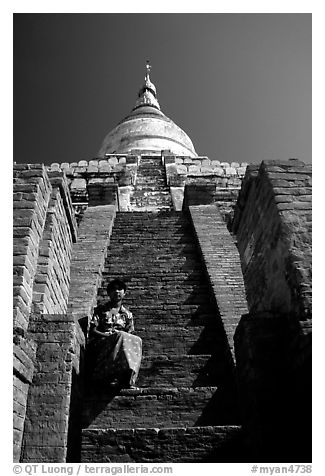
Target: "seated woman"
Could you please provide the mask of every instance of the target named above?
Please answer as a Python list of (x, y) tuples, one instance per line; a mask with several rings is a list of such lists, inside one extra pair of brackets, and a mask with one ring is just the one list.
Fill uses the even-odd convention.
[(124, 282), (116, 278), (107, 285), (107, 293), (109, 298), (108, 302), (103, 305), (98, 306), (95, 310), (93, 319), (91, 322), (89, 336), (89, 344), (91, 352), (94, 357), (94, 366), (92, 370), (92, 378), (95, 380), (105, 381), (113, 387), (130, 388), (136, 388), (134, 385), (138, 376), (142, 355), (142, 342), (141, 338), (133, 334), (134, 330), (134, 325), (132, 313), (122, 304), (126, 291), (126, 286)]

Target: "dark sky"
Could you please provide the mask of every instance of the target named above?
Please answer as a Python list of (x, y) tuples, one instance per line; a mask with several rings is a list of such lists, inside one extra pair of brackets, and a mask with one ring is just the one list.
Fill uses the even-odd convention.
[(264, 159), (297, 157), (311, 163), (312, 24), (310, 14), (110, 14), (103, 14), (14, 14), (14, 160), (18, 162), (72, 162), (96, 157), (103, 138), (133, 107), (145, 73), (145, 63), (148, 58), (152, 65), (151, 79), (157, 87), (158, 99), (163, 112), (190, 136), (198, 154), (229, 162), (259, 162)]

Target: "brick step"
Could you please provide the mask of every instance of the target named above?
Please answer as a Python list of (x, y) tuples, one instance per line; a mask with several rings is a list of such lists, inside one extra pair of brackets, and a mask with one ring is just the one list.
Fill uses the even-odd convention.
[(162, 169), (164, 168), (162, 161), (160, 159), (155, 161), (156, 160), (152, 160), (150, 161), (142, 158), (140, 161), (139, 166), (141, 168), (150, 167), (151, 170), (154, 167)]
[(136, 329), (146, 326), (148, 328), (157, 325), (173, 326), (177, 325), (189, 328), (191, 326), (198, 328), (213, 325), (218, 318), (217, 314), (202, 314), (192, 311), (187, 314), (184, 313), (180, 314), (178, 310), (171, 312), (158, 309), (158, 310), (150, 312), (146, 310), (140, 310), (134, 307), (134, 311), (135, 325)]
[[(195, 287), (200, 285), (200, 282), (206, 283), (206, 278), (201, 272), (201, 281), (196, 275), (192, 278), (191, 268), (184, 264), (179, 272), (178, 267), (165, 262), (157, 262), (153, 265), (150, 259), (150, 250), (148, 250), (148, 256), (144, 257), (134, 253), (134, 259), (139, 261), (135, 263), (130, 260), (117, 259), (110, 254), (107, 255), (111, 265), (105, 267), (103, 278), (104, 281), (123, 274), (127, 277), (127, 281), (129, 284), (129, 290), (133, 289), (139, 295), (145, 295), (145, 290), (147, 285), (145, 280), (155, 282), (160, 288), (160, 292), (169, 292), (175, 296), (183, 294), (186, 295), (193, 295), (196, 291), (192, 292)], [(136, 279), (140, 281), (143, 279), (144, 283), (142, 289), (137, 286), (137, 290), (132, 288), (131, 279)], [(201, 268), (197, 265), (195, 271), (199, 272)], [(150, 273), (144, 271), (150, 267)]]
[[(123, 230), (128, 231), (125, 227), (127, 226), (131, 228), (140, 229), (141, 231), (142, 227), (148, 230), (158, 230), (162, 228), (169, 232), (173, 235), (182, 234), (186, 231), (189, 235), (193, 236), (192, 232), (192, 228), (186, 223), (180, 223), (175, 220), (172, 220), (166, 217), (166, 221), (152, 219), (151, 221), (147, 219), (138, 219), (134, 218), (133, 221), (131, 218), (134, 212), (126, 212), (130, 214), (130, 218), (126, 217), (121, 218), (117, 218), (114, 222), (114, 228), (117, 229), (121, 228)], [(140, 212), (145, 216), (152, 212)]]
[(231, 409), (225, 410), (220, 400), (217, 387), (205, 387), (189, 388), (183, 387), (163, 388), (159, 387), (147, 388), (142, 388), (138, 390), (122, 390), (117, 396), (110, 393), (99, 393), (93, 385), (93, 394), (85, 397), (82, 424), (82, 428), (141, 428), (150, 427), (161, 428), (183, 426), (203, 426), (223, 424), (238, 424), (237, 416), (231, 413)]
[(138, 175), (137, 179), (135, 189), (141, 188), (142, 186), (146, 187), (150, 187), (153, 191), (155, 188), (153, 187), (156, 187), (156, 189), (160, 189), (165, 190), (169, 192), (169, 190), (167, 186), (166, 181), (164, 176), (159, 176), (149, 175), (146, 177), (139, 177)]
[(160, 210), (169, 210), (171, 209), (171, 205), (159, 205), (161, 206), (153, 205), (149, 206), (141, 205), (137, 205), (131, 204), (132, 210), (152, 211), (159, 209)]
[(148, 210), (152, 207), (156, 207), (156, 209), (158, 208), (165, 207), (167, 210), (167, 207), (171, 207), (172, 202), (171, 201), (170, 197), (163, 197), (151, 196), (149, 195), (145, 197), (135, 197), (130, 200), (131, 207), (137, 207), (140, 209), (144, 208)]
[(118, 233), (120, 236), (134, 238), (135, 235), (144, 239), (154, 238), (159, 239), (166, 243), (171, 239), (171, 245), (186, 243), (191, 243), (196, 246), (196, 242), (192, 233), (191, 230), (184, 228), (183, 229), (177, 228), (172, 224), (167, 227), (163, 224), (158, 223), (149, 225), (145, 223), (138, 223), (134, 221), (129, 223), (114, 223), (113, 231), (111, 240), (115, 238), (113, 235)]
[(117, 220), (114, 222), (114, 226), (113, 230), (117, 230), (126, 235), (132, 232), (140, 231), (143, 235), (145, 232), (155, 234), (162, 230), (166, 231), (166, 238), (170, 236), (177, 238), (181, 238), (185, 235), (187, 239), (192, 239), (194, 242), (194, 236), (190, 227), (185, 224), (167, 223), (156, 222), (153, 220), (151, 224), (147, 221), (134, 220), (132, 221), (124, 220)]
[(171, 203), (171, 198), (169, 194), (165, 194), (164, 192), (158, 193), (150, 191), (144, 191), (142, 192), (135, 192), (131, 198), (130, 201), (131, 205), (134, 204), (138, 204), (155, 205)]
[[(190, 264), (185, 261), (173, 262), (175, 261), (156, 261), (150, 260), (150, 248), (147, 256), (137, 255), (134, 253), (135, 257), (131, 260), (123, 260), (122, 257), (114, 259), (111, 255), (110, 267), (105, 270), (107, 276), (111, 275), (114, 270), (118, 269), (120, 274), (125, 273), (130, 276), (137, 276), (137, 273), (143, 273), (145, 269), (150, 267), (150, 272), (146, 275), (152, 279), (162, 283), (170, 284), (169, 289), (173, 283), (177, 284), (177, 282), (184, 283), (184, 279), (188, 278), (188, 275), (191, 269)], [(185, 268), (180, 272), (178, 277), (172, 276), (172, 271), (176, 272), (178, 268)], [(134, 260), (138, 260), (138, 262), (134, 262)]]
[(178, 224), (184, 224), (189, 223), (188, 217), (181, 212), (172, 211), (164, 212), (155, 211), (157, 212), (142, 212), (133, 212), (132, 215), (128, 212), (117, 212), (115, 220), (130, 220), (130, 216), (131, 216), (135, 219), (133, 220), (142, 221), (145, 223), (149, 223), (161, 221), (161, 222), (165, 221), (172, 222)]
[[(114, 236), (112, 236), (111, 241), (115, 239), (115, 235), (118, 233), (121, 237), (129, 238), (140, 237), (144, 239), (147, 237), (147, 239), (152, 238), (160, 239), (167, 243), (168, 240), (172, 240), (171, 245), (186, 243), (196, 243), (192, 234), (185, 230), (176, 230), (171, 226), (167, 228), (161, 225), (155, 225), (155, 227), (151, 226), (150, 228), (144, 224), (139, 225), (135, 223), (129, 225), (127, 224), (118, 225), (120, 224), (115, 224), (113, 230)], [(130, 244), (126, 242), (125, 245)]]
[(151, 175), (144, 178), (138, 177), (137, 178), (136, 184), (135, 186), (135, 190), (141, 189), (142, 187), (147, 188), (147, 187), (153, 190), (160, 191), (158, 190), (163, 190), (169, 193), (169, 189), (166, 183), (165, 177), (161, 176), (159, 177)]
[[(125, 264), (139, 270), (139, 272), (143, 271), (151, 262), (154, 267), (154, 271), (149, 267), (148, 271), (151, 271), (151, 274), (155, 274), (156, 271), (159, 271), (159, 268), (169, 266), (170, 274), (176, 274), (179, 268), (179, 279), (186, 274), (188, 275), (192, 269), (195, 271), (202, 269), (202, 265), (198, 262), (198, 258), (190, 254), (186, 256), (177, 256), (173, 257), (170, 253), (165, 255), (163, 250), (159, 250), (159, 254), (155, 252), (155, 247), (152, 240), (145, 253), (144, 250), (134, 249), (133, 250), (132, 256), (126, 255), (124, 260), (120, 253), (124, 252), (123, 248), (115, 250), (112, 248), (108, 250), (108, 262), (105, 269), (115, 269), (110, 263), (116, 262), (113, 264)], [(138, 260), (140, 258), (145, 260), (145, 264)], [(116, 256), (115, 251), (119, 251)]]
[(225, 372), (228, 370), (225, 350), (220, 348), (218, 355), (213, 356), (209, 355), (149, 355), (143, 357), (137, 383), (138, 386), (143, 388), (152, 387), (193, 387), (216, 386), (225, 376)]
[[(180, 325), (206, 325), (214, 320), (218, 320), (219, 316), (217, 310), (209, 305), (204, 304), (199, 306), (191, 304), (187, 305), (182, 303), (168, 304), (170, 303), (159, 303), (155, 302), (144, 305), (140, 305), (137, 299), (133, 299), (132, 295), (127, 295), (125, 299), (125, 305), (133, 312), (137, 325), (148, 326), (152, 323), (156, 323), (156, 324), (177, 322)], [(99, 295), (98, 304), (102, 304), (107, 299), (103, 290), (101, 290), (103, 294)]]
[(144, 175), (148, 173), (155, 174), (165, 174), (165, 172), (164, 168), (162, 164), (146, 163), (140, 163), (139, 167), (138, 168), (138, 173), (140, 172), (141, 175)]
[(152, 181), (148, 181), (148, 183), (141, 183), (140, 185), (138, 182), (133, 193), (132, 198), (133, 198), (138, 195), (142, 195), (145, 193), (153, 195), (162, 196), (166, 196), (170, 197), (170, 193), (168, 188), (165, 185), (161, 184), (153, 183)]
[[(187, 291), (181, 288), (178, 293), (170, 286), (162, 286), (160, 291), (148, 291), (146, 288), (142, 289), (133, 290), (129, 286), (129, 299), (137, 299), (137, 304), (140, 306), (153, 306), (163, 302), (166, 306), (174, 304), (203, 305), (210, 302), (206, 293), (202, 292), (197, 293), (190, 290)], [(152, 279), (159, 283), (159, 278), (155, 273), (155, 268), (153, 265), (152, 273)], [(125, 266), (125, 271), (129, 273), (136, 273), (137, 269)], [(119, 272), (119, 276), (122, 276), (124, 268), (120, 267)], [(162, 276), (161, 283), (165, 282)], [(164, 269), (163, 265), (158, 269)], [(173, 280), (168, 282), (172, 284)], [(165, 271), (168, 272), (168, 267)]]
[[(158, 240), (153, 238), (146, 241), (140, 239), (132, 246), (120, 246), (117, 242), (116, 247), (114, 242), (111, 242), (108, 252), (111, 258), (108, 262), (108, 266), (113, 258), (117, 261), (119, 261), (123, 258), (127, 258), (130, 262), (134, 261), (134, 256), (148, 257), (148, 248), (155, 253), (149, 255), (156, 264), (165, 262), (178, 264), (182, 266), (187, 263), (187, 269), (191, 270), (194, 266), (194, 272), (200, 267), (202, 270), (202, 265), (198, 260), (198, 254), (194, 251), (186, 250), (182, 253), (177, 246), (168, 248), (164, 247), (162, 243)], [(136, 262), (137, 266), (141, 265), (141, 263)], [(119, 255), (123, 251), (123, 256)], [(175, 252), (173, 255), (173, 249), (174, 248)], [(180, 271), (184, 270), (180, 267)]]
[[(249, 462), (245, 454), (242, 431), (240, 426), (201, 426), (184, 428), (181, 424), (180, 427), (161, 429), (154, 428), (128, 429), (121, 430), (117, 429), (86, 429), (82, 431), (82, 443), (81, 462), (86, 463), (124, 463), (219, 463), (232, 463)], [(125, 473), (128, 465), (124, 465)]]
[[(134, 212), (132, 215), (135, 220), (139, 220), (152, 222), (153, 221), (162, 221), (166, 220), (171, 221), (177, 223), (188, 223), (189, 221), (186, 215), (182, 212), (173, 211), (167, 212), (160, 212)], [(115, 220), (130, 219), (130, 212), (117, 212)]]
[(140, 167), (139, 169), (138, 167), (137, 179), (144, 181), (149, 178), (154, 179), (158, 181), (164, 180), (166, 176), (165, 172), (161, 167), (161, 169), (157, 167), (158, 168), (144, 167)]
[(171, 196), (167, 193), (148, 190), (144, 190), (142, 191), (138, 191), (134, 192), (134, 193), (130, 199), (131, 200), (131, 204), (137, 202), (146, 202), (147, 204), (154, 203), (170, 202), (171, 200)]
[[(113, 245), (121, 249), (137, 249), (141, 247), (139, 243), (140, 239), (143, 244), (149, 244), (153, 240), (159, 242), (154, 244), (160, 248), (165, 247), (166, 251), (170, 250), (176, 252), (176, 254), (180, 254), (185, 245), (192, 246), (194, 250), (198, 250), (192, 236), (184, 234), (178, 234), (171, 231), (164, 234), (164, 229), (156, 230), (145, 229), (139, 230), (135, 229), (126, 231), (117, 227), (113, 229), (114, 236), (111, 237), (109, 249), (112, 249)], [(121, 242), (121, 238), (125, 239), (124, 243)], [(133, 239), (133, 241), (126, 241), (126, 240)]]
[[(127, 245), (117, 242), (115, 237), (113, 238), (107, 251), (117, 260), (123, 258), (119, 253), (123, 250), (123, 253), (136, 253), (140, 255), (147, 255), (147, 249), (150, 246), (155, 252), (152, 258), (157, 261), (161, 261), (165, 258), (169, 261), (173, 260), (182, 262), (185, 260), (192, 264), (200, 265), (202, 270), (202, 265), (199, 260), (199, 256), (195, 248), (192, 248), (192, 243), (174, 244), (167, 247), (166, 243), (162, 242), (159, 238), (154, 236), (144, 239), (140, 236), (136, 236), (136, 241), (131, 244)], [(123, 238), (120, 234), (119, 239)], [(144, 246), (148, 247), (143, 249)]]
[[(147, 356), (158, 354), (176, 354), (180, 355), (187, 354), (211, 354), (216, 348), (220, 339), (220, 332), (217, 326), (210, 326), (206, 328), (194, 327), (184, 327), (180, 325), (175, 328), (176, 321), (173, 326), (167, 325), (156, 325), (141, 327), (137, 324), (135, 333), (143, 339), (143, 354)], [(138, 323), (138, 319), (135, 321)]]
[[(177, 322), (180, 326), (184, 323), (189, 324), (192, 319), (200, 319), (200, 314), (204, 314), (208, 313), (213, 314), (213, 309), (211, 306), (209, 309), (203, 308), (205, 301), (193, 300), (187, 304), (174, 302), (174, 303), (168, 302), (168, 297), (161, 296), (159, 300), (155, 299), (146, 301), (142, 300), (139, 303), (139, 299), (129, 295), (124, 302), (125, 304), (134, 315), (135, 319), (150, 317), (156, 317), (157, 324), (159, 324), (161, 319), (163, 323), (163, 319), (165, 314), (167, 319), (175, 316)], [(102, 290), (98, 297), (98, 304), (102, 304), (106, 299), (106, 294), (104, 290)], [(216, 320), (219, 316), (216, 308), (214, 311)]]
[(150, 211), (151, 210), (168, 210), (172, 208), (172, 203), (171, 199), (168, 198), (168, 200), (162, 199), (158, 197), (153, 197), (147, 196), (149, 197), (135, 199), (131, 199), (130, 203), (133, 210), (135, 209), (142, 210)]
[(153, 192), (142, 192), (144, 193), (140, 193), (134, 194), (130, 200), (131, 206), (133, 205), (137, 205), (137, 206), (141, 205), (152, 206), (157, 205), (155, 206), (164, 205), (168, 205), (173, 202), (171, 202), (171, 197), (168, 195), (164, 195), (161, 193), (157, 194)]
[[(209, 315), (210, 314), (200, 314), (199, 309), (186, 313), (180, 313), (176, 305), (174, 310), (163, 311), (160, 307), (156, 305), (156, 312), (148, 312), (147, 309), (141, 310), (137, 309), (136, 303), (128, 303), (125, 300), (125, 303), (129, 309), (133, 312), (135, 325), (136, 330), (144, 327), (148, 328), (155, 325), (178, 326), (187, 328), (192, 326), (201, 329), (201, 333), (208, 332), (203, 330), (205, 326), (209, 327), (217, 322), (217, 326), (221, 326), (218, 314), (217, 313)], [(98, 300), (99, 304), (105, 303), (106, 299)], [(223, 333), (222, 328), (219, 332)]]
[[(177, 289), (187, 286), (195, 286), (197, 283), (206, 281), (205, 275), (202, 272), (202, 267), (197, 262), (195, 268), (191, 270), (185, 268), (183, 272), (175, 270), (169, 270), (168, 274), (164, 271), (155, 270), (155, 275), (159, 280), (160, 286), (175, 285)], [(146, 279), (152, 282), (152, 276), (148, 275), (145, 268), (143, 269), (135, 266), (137, 273), (135, 276), (128, 272), (128, 282), (130, 283), (132, 279), (137, 280)], [(106, 263), (104, 270), (105, 275), (104, 279), (108, 278), (111, 276), (119, 276), (120, 270), (115, 268), (108, 263)], [(123, 260), (121, 256), (120, 259), (113, 256), (111, 250), (109, 250), (108, 257), (108, 261), (114, 261), (118, 265), (127, 268), (126, 266), (123, 266)]]
[(161, 176), (149, 175), (145, 177), (139, 177), (138, 175), (135, 187), (136, 191), (139, 187), (145, 186), (143, 187), (150, 187), (153, 191), (155, 188), (153, 187), (156, 187), (156, 189), (160, 189), (164, 190), (169, 191), (169, 188), (167, 186), (166, 181), (164, 176)]
[(160, 233), (144, 232), (139, 233), (136, 231), (132, 234), (115, 233), (111, 240), (107, 251), (113, 256), (115, 255), (118, 260), (119, 256), (119, 252), (136, 252), (145, 255), (147, 250), (142, 247), (151, 247), (155, 252), (153, 256), (160, 260), (165, 256), (169, 260), (173, 258), (176, 260), (185, 258), (189, 260), (191, 259), (203, 268), (199, 258), (199, 254), (195, 243), (187, 237), (183, 236), (182, 240), (175, 235), (163, 236), (163, 232)]
[(152, 200), (159, 201), (167, 200), (171, 200), (171, 197), (168, 191), (162, 190), (158, 190), (155, 188), (154, 190), (148, 187), (147, 187), (140, 189), (136, 189), (130, 198), (131, 198), (131, 202), (133, 201), (140, 200), (147, 201)]
[[(128, 305), (128, 308), (133, 312), (136, 330), (139, 328), (147, 327), (148, 328), (157, 325), (175, 326), (176, 325), (184, 327), (188, 327), (193, 326), (193, 327), (202, 328), (205, 326), (209, 326), (213, 325), (215, 321), (219, 319), (217, 314), (200, 314), (197, 309), (192, 310), (187, 313), (180, 313), (178, 309), (166, 311), (157, 308), (157, 304), (154, 311), (150, 312), (146, 309), (142, 310), (137, 309), (136, 303), (133, 303), (133, 306)], [(98, 301), (99, 304), (103, 303), (107, 299), (103, 299)], [(127, 301), (125, 301), (126, 305)]]
[[(170, 292), (175, 285), (174, 292), (178, 292), (183, 290), (186, 292), (191, 289), (196, 289), (197, 286), (205, 285), (207, 279), (202, 272), (202, 267), (197, 265), (195, 270), (188, 272), (177, 272), (177, 270), (171, 271), (168, 274), (164, 273), (163, 277), (165, 277), (164, 283), (153, 281), (151, 276), (148, 276), (148, 271), (139, 269), (136, 276), (130, 276), (128, 280), (128, 285), (130, 289), (142, 289), (151, 285), (156, 285), (159, 290), (168, 288)], [(108, 279), (112, 276), (116, 276), (119, 274), (119, 270), (109, 269), (111, 268), (107, 262), (103, 272), (104, 279)], [(113, 258), (112, 254), (109, 258)], [(184, 277), (187, 280), (184, 282)]]
[[(152, 297), (156, 298), (163, 294), (169, 296), (171, 301), (175, 301), (179, 302), (179, 298), (186, 299), (190, 296), (201, 295), (205, 295), (209, 292), (209, 288), (207, 284), (203, 284), (199, 281), (193, 281), (191, 285), (185, 284), (183, 286), (179, 285), (176, 280), (163, 283), (153, 281), (151, 277), (147, 275), (142, 281), (139, 277), (136, 282), (131, 280), (128, 284), (128, 292), (134, 296), (143, 297)], [(103, 278), (110, 277), (109, 273), (105, 273)]]
[[(108, 262), (105, 269), (106, 274), (110, 274), (116, 265), (126, 268), (129, 266), (136, 270), (143, 275), (145, 270), (148, 269), (148, 279), (162, 268), (167, 268), (168, 274), (166, 281), (172, 282), (175, 277), (175, 283), (185, 276), (189, 277), (191, 270), (199, 271), (202, 266), (197, 261), (197, 257), (191, 255), (179, 256), (174, 257), (170, 254), (166, 255), (161, 251), (156, 255), (154, 254), (155, 246), (147, 247), (147, 253), (143, 254), (144, 252), (137, 249), (128, 249), (124, 252), (123, 248), (119, 249), (117, 257), (113, 249), (108, 249)], [(199, 282), (197, 276), (189, 285), (189, 287), (194, 285), (191, 283)], [(122, 251), (125, 256), (121, 256)]]

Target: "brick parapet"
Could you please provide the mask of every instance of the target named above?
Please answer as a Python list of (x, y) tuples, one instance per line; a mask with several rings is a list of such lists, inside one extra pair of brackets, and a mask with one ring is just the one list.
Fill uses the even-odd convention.
[(75, 320), (83, 320), (83, 327), (86, 332), (88, 325), (88, 321), (92, 315), (93, 309), (96, 304), (98, 289), (100, 285), (110, 237), (116, 212), (116, 205), (101, 205), (103, 206), (88, 207), (81, 222), (79, 229), (79, 241), (73, 246), (71, 265), (71, 277), (69, 301), (68, 305), (69, 311)]
[[(104, 159), (98, 158), (87, 161), (83, 160), (76, 162), (53, 163), (46, 168), (51, 173), (59, 173), (64, 174), (67, 178), (73, 203), (88, 202), (89, 194), (93, 193), (96, 188), (100, 191), (104, 188), (117, 184), (120, 186), (126, 186), (133, 185), (136, 180), (137, 168), (139, 160), (137, 155), (132, 154), (126, 155), (112, 154)], [(106, 200), (100, 204), (108, 203)]]
[(72, 317), (64, 314), (60, 315), (43, 314), (31, 320), (29, 331), (31, 336), (37, 344), (36, 365), (32, 383), (29, 389), (27, 409), (24, 428), (24, 435), (21, 462), (66, 462), (68, 447), (69, 421), (71, 414), (71, 400), (76, 377), (80, 377), (79, 363), (81, 350), (84, 345), (84, 338), (79, 325)]
[(51, 185), (53, 189), (58, 188), (59, 189), (63, 204), (65, 213), (70, 230), (73, 242), (76, 242), (77, 238), (77, 224), (71, 198), (68, 181), (64, 173), (62, 172), (57, 172), (49, 171), (48, 173)]
[(36, 273), (39, 248), (43, 233), (48, 205), (50, 199), (51, 187), (47, 174), (43, 165), (36, 164), (32, 165), (24, 164), (18, 164), (14, 166), (14, 179), (13, 190), (14, 194), (13, 211), (14, 222), (13, 231), (13, 249), (14, 301), (13, 303), (14, 315), (13, 325), (27, 331), (32, 302), (32, 297), (34, 281)]
[(67, 305), (69, 293), (70, 273), (70, 262), (71, 258), (73, 237), (60, 189), (56, 187), (52, 189), (43, 235), (40, 244), (37, 270), (33, 290), (33, 306), (34, 312), (45, 313), (65, 313), (67, 309)]
[[(138, 154), (110, 154), (105, 159), (99, 158), (88, 161), (84, 160), (70, 163), (54, 163), (47, 167), (49, 171), (64, 173), (68, 180), (73, 204), (88, 202), (91, 194), (95, 193), (102, 195), (103, 189), (114, 184), (120, 187), (132, 187), (136, 184), (138, 169), (142, 156), (140, 150)], [(214, 184), (216, 188), (221, 189), (238, 191), (248, 163), (234, 162), (230, 163), (211, 160), (206, 157), (199, 157), (195, 158), (165, 155), (163, 150), (161, 154), (151, 155), (158, 161), (163, 161), (166, 173), (167, 183), (170, 187), (183, 187), (187, 183), (197, 183)], [(110, 203), (106, 200), (97, 203), (104, 204)]]
[(13, 349), (13, 362), (14, 384), (13, 392), (14, 400), (13, 426), (14, 434), (13, 448), (14, 452), (13, 457), (15, 461), (19, 461), (20, 457), (28, 394), (35, 370), (35, 362), (36, 344), (30, 336), (26, 333), (29, 326), (33, 292), (37, 275), (37, 266), (39, 251), (41, 245), (52, 188), (44, 166), (40, 164), (18, 164), (14, 166), (13, 180), (14, 178), (13, 191), (14, 220), (13, 233), (14, 237), (13, 244), (14, 255), (13, 262), (14, 288), (13, 317), (14, 336)]
[(189, 206), (188, 208), (211, 286), (219, 311), (232, 355), (234, 358), (234, 347), (233, 338), (236, 327), (242, 314), (247, 313), (248, 310), (246, 301), (244, 284), (241, 269), (238, 251), (232, 238), (228, 230), (216, 205), (202, 205), (198, 206)]
[(169, 185), (174, 186), (184, 185), (186, 183), (201, 181), (206, 181), (210, 183), (214, 183), (219, 186), (226, 188), (227, 187), (240, 187), (241, 181), (245, 174), (247, 163), (242, 163), (234, 162), (230, 163), (226, 162), (222, 162), (215, 160), (211, 160), (207, 157), (198, 157), (194, 158), (175, 156), (164, 157), (167, 180)]
[(311, 167), (298, 160), (262, 162), (258, 170), (247, 171), (237, 203), (233, 225), (233, 232), (236, 233), (246, 287), (249, 307), (252, 312), (261, 311), (274, 311), (298, 316), (298, 319), (307, 319), (311, 314)]

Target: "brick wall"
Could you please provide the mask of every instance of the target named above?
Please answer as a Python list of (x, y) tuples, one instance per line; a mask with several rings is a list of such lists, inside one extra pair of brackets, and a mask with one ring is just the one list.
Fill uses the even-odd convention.
[(13, 359), (13, 367), (14, 371), (13, 380), (13, 461), (18, 462), (20, 458), (21, 448), (26, 412), (28, 392), (33, 376), (35, 368), (34, 365), (36, 349), (36, 343), (24, 335), (23, 333), (18, 334), (17, 329), (14, 334), (13, 347), (14, 354)]
[(235, 215), (233, 230), (237, 237), (239, 250), (241, 257), (249, 307), (251, 311), (273, 310), (277, 312), (293, 313), (303, 319), (307, 318), (311, 312), (311, 167), (295, 160), (287, 161), (263, 161), (257, 174), (248, 172), (243, 183)]
[(28, 391), (34, 374), (34, 363), (36, 348), (36, 344), (27, 334), (32, 303), (33, 289), (37, 266), (39, 247), (42, 238), (51, 190), (51, 186), (47, 175), (44, 166), (38, 164), (32, 165), (14, 165), (13, 204), (13, 215), (14, 219), (13, 232), (13, 282), (14, 286), (13, 309), (13, 380), (13, 460), (19, 462), (26, 411)]
[[(70, 264), (72, 248), (72, 242), (76, 240), (76, 225), (73, 213), (72, 208), (64, 198), (64, 193), (67, 193), (66, 189), (53, 184), (42, 239), (40, 243), (37, 270), (33, 290), (33, 296), (34, 312), (43, 313), (65, 313), (67, 309), (67, 305), (69, 293), (70, 275)], [(64, 177), (62, 181), (64, 184)]]
[(36, 365), (32, 384), (29, 390), (21, 460), (23, 462), (65, 462), (67, 458), (69, 433), (69, 420), (72, 412), (71, 403), (74, 379), (80, 374), (79, 364), (80, 360), (80, 350), (84, 345), (84, 337), (79, 324), (73, 321), (73, 317), (65, 314), (59, 315), (43, 314), (41, 318), (31, 319), (30, 332), (37, 344)]
[[(38, 392), (36, 384), (40, 370), (37, 358), (39, 347), (38, 335), (35, 331), (35, 319), (41, 327), (44, 322), (44, 313), (59, 312), (66, 312), (69, 289), (69, 273), (72, 242), (76, 240), (76, 224), (66, 178), (60, 173), (47, 173), (43, 165), (24, 165), (15, 165), (14, 172), (14, 321), (14, 359), (13, 363), (14, 379), (14, 460), (18, 462), (21, 457), (21, 446), (24, 432), (28, 435), (28, 422), (30, 409), (33, 404), (33, 393)], [(48, 329), (45, 335), (50, 342), (53, 337), (51, 329)], [(48, 367), (52, 365), (49, 355)]]
[(248, 167), (235, 211), (233, 230), (237, 236), (250, 313), (242, 317), (235, 334), (235, 345), (240, 402), (244, 428), (247, 433), (253, 461), (288, 462), (311, 462), (311, 167), (297, 160), (264, 162), (259, 166)]
[(14, 222), (13, 231), (14, 236), (13, 241), (13, 248), (14, 256), (13, 260), (14, 292), (14, 299), (13, 303), (14, 313), (14, 326), (27, 330), (32, 301), (33, 288), (37, 265), (39, 248), (42, 237), (51, 191), (51, 187), (48, 176), (43, 165), (36, 164), (32, 165), (23, 164), (14, 166), (13, 203), (14, 208), (13, 213)]

